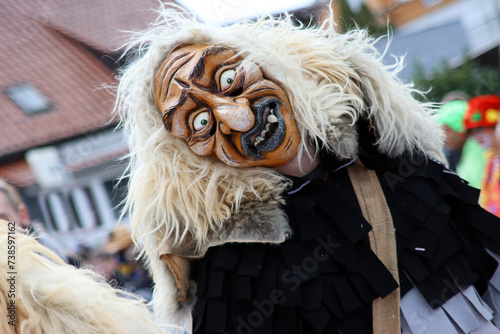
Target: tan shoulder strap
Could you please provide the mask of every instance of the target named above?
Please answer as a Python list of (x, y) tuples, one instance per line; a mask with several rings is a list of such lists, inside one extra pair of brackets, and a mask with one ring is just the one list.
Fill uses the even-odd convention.
[[(348, 166), (347, 170), (364, 217), (372, 225), (372, 230), (369, 234), (369, 241), (372, 250), (392, 274), (395, 280), (399, 283), (396, 242), (393, 222), (391, 214), (386, 202), (385, 197), (375, 172), (364, 167), (358, 157), (354, 164)], [(383, 299), (379, 298), (373, 301), (372, 307), (373, 325), (373, 334), (388, 334), (401, 333), (400, 320), (400, 293), (398, 288)]]

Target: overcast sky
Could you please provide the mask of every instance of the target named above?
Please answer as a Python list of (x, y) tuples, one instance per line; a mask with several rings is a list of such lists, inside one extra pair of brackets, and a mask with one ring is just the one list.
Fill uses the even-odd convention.
[(351, 7), (354, 11), (357, 11), (360, 7), (363, 1), (364, 0), (348, 0), (349, 3)]
[[(308, 7), (320, 2), (325, 3), (330, 0), (176, 0), (185, 8), (195, 14), (201, 21), (221, 24), (228, 23), (244, 18), (246, 19), (258, 17), (264, 14), (274, 14), (286, 11), (292, 11)], [(358, 10), (363, 0), (348, 0), (354, 11)]]
[(319, 0), (177, 0), (183, 7), (196, 14), (199, 19), (205, 22), (218, 23), (227, 23), (244, 18), (253, 18), (258, 17), (264, 14), (274, 14), (286, 11), (291, 11), (311, 6)]

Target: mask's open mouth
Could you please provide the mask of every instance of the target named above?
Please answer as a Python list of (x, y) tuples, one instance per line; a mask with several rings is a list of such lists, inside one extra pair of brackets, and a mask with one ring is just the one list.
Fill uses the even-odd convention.
[(269, 98), (259, 101), (252, 106), (252, 110), (255, 112), (256, 123), (252, 129), (241, 137), (242, 149), (244, 154), (251, 157), (259, 158), (261, 157), (260, 153), (264, 151), (272, 151), (279, 147), (285, 138), (286, 132), (286, 126), (280, 111), (281, 102), (274, 98)]

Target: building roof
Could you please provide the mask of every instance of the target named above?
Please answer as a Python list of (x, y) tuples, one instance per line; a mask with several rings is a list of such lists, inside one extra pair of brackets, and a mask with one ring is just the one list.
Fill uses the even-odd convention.
[(0, 177), (6, 180), (10, 183), (17, 187), (23, 188), (27, 187), (36, 183), (36, 179), (27, 162), (24, 158), (19, 158), (12, 162), (0, 166)]
[[(396, 30), (389, 47), (387, 56), (405, 56), (406, 67), (400, 72), (399, 77), (404, 81), (409, 81), (415, 69), (411, 67), (414, 60), (420, 61), (425, 72), (429, 74), (432, 70), (445, 61), (452, 67), (460, 65), (467, 57), (474, 58), (500, 46), (500, 8), (498, 0), (463, 0), (446, 4), (426, 15), (412, 21)], [(378, 49), (384, 50), (387, 43), (386, 37), (379, 42)], [(393, 63), (393, 59), (386, 57), (386, 63)]]
[(159, 6), (159, 0), (136, 0), (132, 1), (114, 0), (87, 0), (83, 1), (69, 1), (60, 7), (51, 15), (49, 24), (56, 29), (95, 49), (107, 54), (112, 53), (122, 45), (127, 31), (136, 31), (146, 28), (148, 24), (156, 19)]
[[(24, 170), (18, 160), (13, 164), (5, 165), (6, 161), (21, 158), (28, 149), (59, 142), (111, 126), (116, 123), (111, 114), (114, 98), (103, 86), (115, 84), (112, 72), (101, 60), (98, 55), (111, 53), (124, 39), (124, 31), (144, 29), (157, 16), (153, 9), (160, 7), (157, 0), (135, 0), (131, 1), (115, 0), (99, 1), (95, 0), (69, 1), (3, 0), (0, 15), (0, 105), (1, 130), (0, 141), (0, 161), (4, 160), (4, 167), (9, 173), (0, 170), (0, 175), (9, 174), (16, 165), (20, 172)], [(49, 102), (47, 110), (34, 114), (30, 114), (21, 108), (8, 93), (20, 85), (34, 86)], [(34, 104), (32, 96), (24, 100), (29, 104)]]
[[(391, 38), (388, 51), (384, 60), (387, 64), (393, 64), (394, 60), (393, 56), (399, 57), (404, 57), (405, 66), (398, 75), (400, 79), (406, 82), (410, 81), (415, 72), (415, 61), (419, 61), (425, 72), (429, 73), (443, 62), (448, 62), (458, 64), (463, 61), (463, 57), (468, 46), (466, 34), (460, 21), (453, 21), (444, 23), (438, 26), (434, 26), (428, 29), (415, 32), (400, 34), (397, 33)], [(387, 46), (388, 38), (384, 37), (377, 42), (377, 47), (382, 53)]]

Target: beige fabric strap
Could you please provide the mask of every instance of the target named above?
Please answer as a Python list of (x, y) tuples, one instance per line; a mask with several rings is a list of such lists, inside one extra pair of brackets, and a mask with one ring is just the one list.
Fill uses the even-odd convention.
[[(364, 217), (372, 225), (372, 230), (369, 234), (369, 240), (371, 248), (377, 256), (392, 274), (395, 280), (399, 283), (396, 242), (393, 221), (381, 187), (375, 172), (364, 167), (358, 158), (355, 163), (351, 165), (347, 168), (349, 176)], [(373, 329), (373, 334), (386, 334), (401, 333), (400, 320), (400, 293), (398, 288), (383, 299), (379, 298), (373, 301), (372, 307)]]

